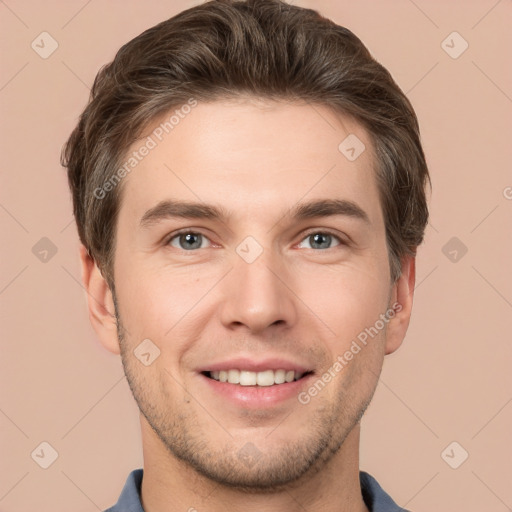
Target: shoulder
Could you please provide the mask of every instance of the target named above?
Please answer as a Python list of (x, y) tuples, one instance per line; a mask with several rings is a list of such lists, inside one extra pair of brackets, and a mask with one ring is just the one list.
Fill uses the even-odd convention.
[(361, 489), (365, 503), (370, 512), (411, 512), (397, 505), (395, 501), (385, 492), (375, 478), (368, 473), (360, 470), (360, 481)]
[(134, 469), (128, 476), (117, 503), (103, 512), (144, 512), (140, 500), (140, 490), (143, 474), (143, 469)]

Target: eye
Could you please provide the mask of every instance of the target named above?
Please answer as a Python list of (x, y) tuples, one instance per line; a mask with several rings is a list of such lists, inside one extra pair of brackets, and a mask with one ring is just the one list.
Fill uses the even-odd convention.
[[(165, 244), (186, 251), (191, 251), (207, 247), (203, 243), (210, 240), (206, 236), (201, 233), (192, 231), (183, 231), (175, 234), (169, 238)], [(308, 233), (299, 246), (301, 249), (305, 240), (311, 244), (309, 248), (314, 249), (326, 250), (341, 245), (346, 245), (346, 243), (338, 236), (326, 231), (316, 231)], [(334, 240), (336, 242), (334, 246), (332, 244)]]
[(310, 242), (312, 249), (319, 249), (323, 250), (327, 249), (332, 248), (331, 244), (334, 239), (338, 242), (336, 245), (344, 245), (344, 242), (337, 236), (331, 233), (322, 231), (316, 231), (308, 234), (303, 240), (304, 241), (306, 240)]
[(201, 233), (190, 231), (186, 231), (178, 233), (173, 236), (168, 240), (167, 245), (180, 249), (188, 251), (203, 248), (202, 242), (209, 239)]

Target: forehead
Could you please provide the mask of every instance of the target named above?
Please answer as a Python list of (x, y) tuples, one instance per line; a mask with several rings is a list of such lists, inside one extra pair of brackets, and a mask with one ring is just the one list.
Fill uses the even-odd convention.
[(289, 103), (246, 98), (202, 103), (186, 109), (176, 108), (157, 119), (149, 126), (143, 137), (130, 148), (127, 158), (143, 146), (151, 147), (138, 161), (123, 183), (121, 214), (128, 208), (131, 215), (141, 218), (146, 210), (162, 200), (173, 198), (229, 205), (227, 210), (253, 216), (255, 208), (259, 208), (259, 215), (270, 214), (274, 206), (291, 207), (302, 199), (329, 198), (356, 198), (363, 203), (370, 216), (379, 217), (380, 208), (374, 173), (374, 155), (370, 138), (361, 125), (348, 116), (341, 115), (322, 105)]

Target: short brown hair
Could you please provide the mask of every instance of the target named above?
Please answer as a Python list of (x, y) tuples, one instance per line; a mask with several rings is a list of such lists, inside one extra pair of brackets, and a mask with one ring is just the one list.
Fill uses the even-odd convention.
[(101, 199), (95, 191), (115, 175), (129, 147), (155, 118), (192, 99), (205, 102), (245, 95), (278, 100), (299, 100), (327, 106), (358, 121), (369, 132), (376, 154), (375, 170), (386, 229), (391, 278), (394, 283), (401, 273), (401, 258), (405, 255), (414, 255), (423, 238), (428, 216), (425, 186), (430, 180), (420, 138), (418, 122), (411, 104), (386, 69), (373, 58), (360, 40), (349, 30), (332, 22), (313, 10), (290, 5), (279, 0), (213, 0), (189, 9), (147, 30), (120, 48), (113, 61), (101, 69), (95, 79), (89, 102), (63, 149), (61, 164), (67, 168), (79, 238), (112, 288), (117, 216), (120, 207), (122, 187), (115, 187)]

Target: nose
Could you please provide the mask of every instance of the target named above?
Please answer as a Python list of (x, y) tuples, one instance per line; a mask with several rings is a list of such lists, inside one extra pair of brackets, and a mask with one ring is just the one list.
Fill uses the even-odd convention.
[(278, 255), (273, 255), (269, 249), (265, 249), (261, 255), (250, 264), (236, 254), (234, 258), (234, 267), (223, 282), (222, 297), (222, 304), (220, 310), (221, 321), (227, 329), (244, 330), (252, 334), (260, 334), (272, 327), (288, 328), (295, 323), (297, 316), (297, 299), (294, 294), (292, 281), (290, 273), (279, 259)]

